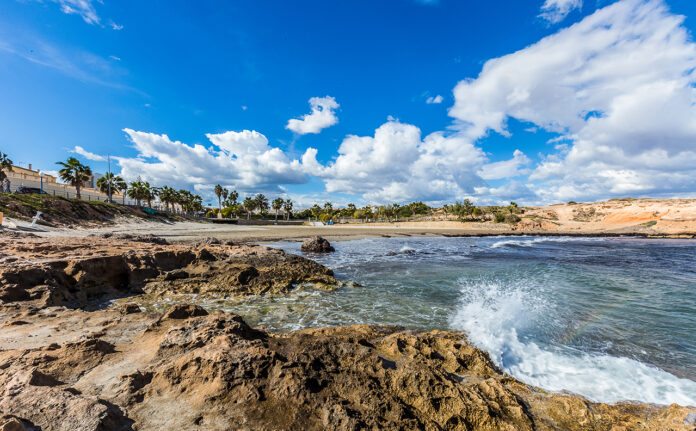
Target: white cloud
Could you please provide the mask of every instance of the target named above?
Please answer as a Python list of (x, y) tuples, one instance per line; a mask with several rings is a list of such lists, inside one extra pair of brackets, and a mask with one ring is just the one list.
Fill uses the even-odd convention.
[(541, 8), (541, 14), (538, 16), (553, 24), (560, 22), (573, 10), (581, 8), (583, 3), (582, 0), (545, 0), (545, 1)]
[(67, 14), (78, 14), (87, 24), (99, 24), (100, 20), (93, 5), (96, 1), (102, 3), (98, 0), (50, 0), (59, 4), (61, 11)]
[(696, 186), (696, 73), (696, 48), (683, 24), (683, 17), (671, 14), (661, 0), (623, 0), (599, 10), (578, 23), (515, 53), (488, 61), (477, 79), (461, 81), (454, 89), (455, 105), (449, 110), (460, 132), (474, 139), (483, 138), (490, 129), (507, 135), (506, 120), (510, 117), (559, 134), (568, 144), (557, 146), (558, 152), (547, 155), (529, 178), (539, 199), (546, 201), (593, 199), (622, 195), (677, 195), (693, 191)]
[(113, 55), (110, 55), (109, 58), (115, 61), (121, 61), (121, 58)]
[(285, 153), (278, 148), (269, 146), (265, 136), (258, 132), (246, 130), (239, 132), (231, 131), (219, 134), (207, 134), (206, 136), (214, 146), (206, 147), (198, 144), (190, 146), (178, 141), (172, 141), (167, 135), (141, 132), (130, 129), (124, 129), (138, 154), (135, 158), (118, 158), (124, 178), (131, 179), (140, 176), (154, 184), (183, 188), (193, 188), (202, 192), (209, 192), (211, 184), (221, 184), (234, 187), (243, 192), (272, 191), (280, 191), (280, 184), (298, 184), (307, 182), (305, 170), (299, 161), (289, 159)]
[(123, 29), (125, 27), (122, 25), (117, 24), (111, 20), (110, 25), (113, 30), (119, 31)]
[(70, 151), (72, 152), (81, 155), (89, 160), (96, 161), (107, 161), (106, 157), (90, 152), (84, 149), (84, 148), (80, 146), (76, 146), (71, 150)]
[(486, 161), (485, 154), (466, 137), (458, 134), (433, 133), (422, 139), (420, 129), (412, 125), (390, 120), (375, 131), (374, 137), (347, 136), (338, 150), (339, 154), (335, 161), (326, 165), (319, 164), (316, 159), (317, 150), (309, 149), (301, 159), (307, 170), (324, 179), (327, 193), (361, 194), (369, 202), (399, 202), (422, 199), (433, 201), (457, 198), (474, 193), (474, 187), (485, 187), (486, 183), (477, 174)]
[(526, 172), (520, 172), (520, 168), (527, 165), (532, 161), (521, 151), (517, 149), (514, 151), (512, 159), (490, 163), (483, 165), (478, 173), (484, 180), (493, 180), (514, 177), (522, 174)]
[(442, 103), (443, 99), (443, 96), (439, 95), (429, 97), (426, 99), (426, 103), (429, 104), (438, 104)]
[(322, 98), (314, 97), (309, 100), (311, 107), (311, 113), (304, 115), (299, 119), (293, 119), (289, 120), (286, 128), (300, 135), (312, 133), (317, 134), (323, 129), (331, 126), (337, 123), (338, 119), (333, 111), (340, 106), (332, 96), (327, 96)]

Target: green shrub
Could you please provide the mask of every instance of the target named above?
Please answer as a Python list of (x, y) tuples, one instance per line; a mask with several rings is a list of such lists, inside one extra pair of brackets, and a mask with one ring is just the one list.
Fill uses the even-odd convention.
[(496, 212), (494, 215), (494, 219), (496, 223), (504, 223), (506, 219), (506, 215), (500, 212)]

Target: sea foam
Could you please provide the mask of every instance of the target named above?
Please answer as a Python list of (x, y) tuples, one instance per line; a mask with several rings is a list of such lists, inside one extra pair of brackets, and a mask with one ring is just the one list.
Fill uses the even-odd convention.
[(489, 353), (495, 363), (513, 376), (526, 383), (553, 391), (566, 391), (582, 395), (593, 401), (611, 403), (628, 400), (659, 404), (676, 404), (696, 406), (696, 382), (686, 379), (681, 379), (661, 369), (629, 358), (587, 353), (560, 346), (541, 346), (533, 342), (523, 341), (517, 332), (532, 324), (535, 317), (543, 313), (546, 305), (542, 298), (536, 297), (531, 289), (520, 287), (504, 288), (497, 282), (479, 280), (475, 282), (462, 280), (462, 303), (451, 320), (451, 327), (467, 332), (470, 342)]

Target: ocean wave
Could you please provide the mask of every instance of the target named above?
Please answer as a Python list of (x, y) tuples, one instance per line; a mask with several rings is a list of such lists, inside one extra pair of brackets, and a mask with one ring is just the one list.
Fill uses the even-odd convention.
[(558, 243), (577, 242), (589, 242), (604, 241), (605, 238), (575, 237), (535, 237), (537, 238), (525, 239), (509, 239), (498, 241), (491, 245), (489, 248), (494, 249), (508, 246), (527, 247), (531, 247), (537, 244), (552, 242)]
[(633, 359), (602, 354), (592, 354), (561, 347), (541, 346), (534, 342), (522, 340), (517, 331), (524, 331), (539, 316), (544, 314), (545, 301), (524, 286), (502, 287), (501, 283), (479, 280), (475, 282), (464, 281), (462, 289), (463, 299), (460, 307), (451, 320), (451, 327), (467, 332), (470, 342), (488, 352), (495, 363), (516, 378), (526, 383), (553, 391), (567, 391), (582, 395), (593, 401), (611, 403), (628, 400), (659, 404), (675, 403), (696, 406), (696, 382), (679, 378), (663, 370)]

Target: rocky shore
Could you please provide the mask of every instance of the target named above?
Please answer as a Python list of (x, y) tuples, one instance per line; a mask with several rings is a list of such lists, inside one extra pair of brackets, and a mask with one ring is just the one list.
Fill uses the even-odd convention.
[[(342, 285), (328, 269), (308, 259), (265, 247), (236, 245), (211, 239), (192, 244), (171, 245), (153, 237), (102, 237), (45, 239), (28, 236), (0, 235), (0, 430), (238, 430), (389, 429), (456, 430), (696, 430), (696, 408), (625, 403), (610, 405), (592, 403), (576, 395), (551, 393), (521, 383), (497, 368), (485, 353), (469, 345), (465, 333), (436, 331), (424, 333), (392, 327), (362, 325), (304, 330), (280, 334), (248, 326), (238, 315), (219, 312), (211, 313), (195, 305), (175, 305), (165, 313), (147, 313), (126, 298), (192, 293), (217, 297), (267, 294), (282, 295), (300, 286), (319, 289), (338, 289)], [(118, 298), (122, 306), (105, 308), (107, 301)]]

